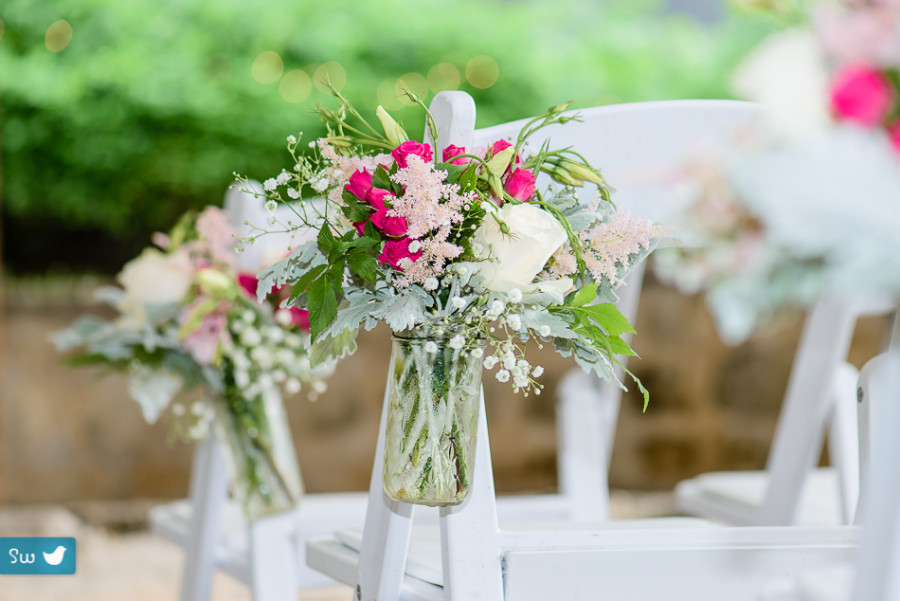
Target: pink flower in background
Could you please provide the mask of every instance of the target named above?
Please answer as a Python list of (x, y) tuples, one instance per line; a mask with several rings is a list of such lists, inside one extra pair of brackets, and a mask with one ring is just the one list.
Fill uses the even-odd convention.
[[(202, 365), (209, 365), (215, 359), (220, 343), (229, 338), (227, 330), (227, 303), (222, 302), (218, 308), (205, 314), (200, 321), (199, 326), (184, 338), (182, 342), (184, 347), (196, 362)], [(207, 302), (209, 297), (201, 297), (184, 309), (179, 320), (182, 325), (196, 318), (195, 312), (203, 310), (202, 305)]]
[(514, 169), (507, 178), (504, 187), (505, 191), (512, 197), (521, 202), (528, 201), (533, 195), (535, 191), (535, 177), (533, 173), (524, 169)]
[(453, 159), (466, 153), (465, 148), (451, 144), (444, 149), (443, 154), (443, 161), (452, 164), (459, 165), (463, 165), (467, 163), (467, 158), (461, 158)]
[(255, 299), (259, 280), (251, 273), (242, 272), (238, 274), (237, 278), (239, 286), (248, 294), (248, 296)]
[[(224, 210), (214, 206), (208, 206), (197, 217), (195, 226), (200, 238), (205, 244), (201, 247), (208, 252), (213, 261), (227, 265), (233, 265), (235, 261), (234, 244), (238, 231), (228, 223), (228, 217)], [(188, 243), (189, 248), (196, 243)]]
[(402, 143), (391, 152), (392, 156), (401, 169), (407, 167), (407, 156), (412, 155), (419, 156), (425, 162), (431, 161), (433, 157), (431, 148), (429, 145), (413, 141), (408, 141)]
[(888, 128), (888, 133), (891, 144), (895, 151), (900, 155), (900, 121), (896, 122)]
[(869, 126), (873, 126), (882, 122), (889, 112), (893, 98), (890, 83), (880, 71), (868, 66), (851, 66), (840, 71), (833, 80), (830, 93), (832, 110), (837, 118)]
[(291, 324), (296, 327), (304, 331), (308, 332), (310, 331), (309, 312), (308, 310), (302, 309), (295, 307), (290, 307), (289, 309), (291, 317)]
[(421, 251), (413, 253), (408, 250), (412, 239), (408, 237), (400, 239), (391, 239), (386, 241), (381, 254), (378, 258), (379, 262), (389, 265), (399, 271), (404, 271), (399, 265), (399, 261), (404, 258), (408, 258), (414, 262), (422, 255)]
[(344, 189), (348, 191), (361, 200), (365, 200), (368, 192), (372, 187), (372, 175), (365, 167), (364, 169), (355, 171), (349, 178), (349, 183), (344, 186)]

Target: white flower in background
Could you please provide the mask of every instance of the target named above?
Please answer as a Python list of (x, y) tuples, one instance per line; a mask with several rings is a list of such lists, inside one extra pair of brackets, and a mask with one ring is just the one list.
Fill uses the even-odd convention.
[(516, 374), (514, 378), (514, 386), (518, 388), (527, 388), (529, 384), (529, 379), (527, 374)]
[(478, 257), (485, 260), (478, 264), (479, 273), (483, 276), (483, 285), (490, 290), (505, 292), (517, 287), (521, 292), (530, 292), (538, 288), (533, 281), (556, 250), (566, 242), (568, 236), (559, 221), (549, 213), (532, 204), (506, 203), (495, 215), (509, 227), (509, 234), (504, 234), (496, 220), (488, 214), (472, 238), (487, 251)]
[(790, 136), (811, 132), (825, 126), (829, 121), (828, 94), (828, 73), (821, 47), (812, 31), (804, 30), (792, 30), (769, 36), (738, 66), (732, 81), (732, 86), (737, 93), (746, 99), (762, 103), (766, 114), (778, 132)]
[(241, 333), (240, 338), (241, 344), (246, 347), (255, 347), (262, 342), (262, 337), (256, 328), (248, 327)]
[(294, 135), (288, 135), (287, 140), (288, 144), (292, 145), (292, 146), (297, 144), (298, 140), (297, 139)]
[(284, 185), (290, 180), (291, 176), (288, 172), (283, 170), (276, 178), (276, 182), (280, 185)]
[(437, 289), (439, 284), (438, 279), (434, 277), (431, 277), (426, 279), (423, 285), (426, 291), (433, 291)]
[(295, 200), (299, 199), (301, 195), (299, 191), (295, 188), (288, 188), (287, 193), (288, 197)]
[(299, 380), (295, 378), (289, 378), (285, 383), (284, 387), (286, 392), (289, 394), (295, 394), (301, 391), (301, 384)]
[(466, 302), (463, 298), (458, 296), (454, 296), (451, 300), (451, 304), (455, 309), (460, 309), (465, 308)]
[(490, 306), (489, 312), (496, 317), (503, 313), (506, 307), (502, 301), (494, 299)]
[(508, 291), (507, 295), (509, 302), (516, 304), (522, 301), (523, 297), (522, 291), (519, 288), (515, 287)]
[(549, 325), (541, 325), (538, 331), (539, 333), (542, 337), (549, 337), (551, 333), (551, 329)]
[(486, 357), (483, 363), (484, 368), (490, 370), (494, 368), (498, 362), (498, 358), (494, 355)]
[(146, 322), (146, 305), (161, 304), (173, 304), (182, 300), (190, 287), (194, 273), (192, 263), (186, 253), (178, 252), (167, 254), (155, 249), (147, 248), (138, 257), (127, 263), (117, 278), (125, 292), (120, 304), (119, 308), (123, 315), (120, 324), (126, 327), (139, 327)]
[(544, 372), (544, 368), (541, 366), (537, 366), (533, 369), (532, 373), (532, 376), (536, 378), (540, 377)]
[(449, 345), (452, 349), (457, 350), (461, 349), (465, 344), (466, 340), (464, 336), (460, 334), (458, 334), (450, 338)]
[(506, 319), (507, 325), (515, 331), (520, 331), (522, 323), (519, 314), (510, 314)]
[(286, 309), (278, 309), (275, 313), (274, 318), (276, 323), (281, 326), (289, 326), (292, 322), (292, 316), (290, 311)]
[(276, 190), (278, 184), (277, 183), (276, 179), (272, 178), (267, 178), (263, 183), (263, 187), (265, 191), (272, 191)]
[(433, 354), (437, 353), (438, 349), (437, 344), (433, 341), (428, 340), (425, 344), (423, 349), (428, 353)]
[(471, 356), (476, 359), (482, 358), (483, 354), (483, 349), (476, 347), (470, 351)]
[(510, 372), (505, 369), (502, 369), (496, 373), (496, 378), (499, 382), (504, 383), (509, 381), (510, 377)]

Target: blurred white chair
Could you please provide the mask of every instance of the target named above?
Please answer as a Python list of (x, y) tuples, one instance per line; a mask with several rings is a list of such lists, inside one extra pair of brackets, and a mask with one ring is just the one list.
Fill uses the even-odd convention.
[[(678, 601), (750, 601), (758, 587), (788, 569), (845, 560), (856, 544), (853, 528), (710, 528), (708, 522), (686, 518), (656, 520), (649, 523), (608, 522), (595, 527), (573, 521), (499, 529), (486, 423), (482, 406), (473, 486), (469, 498), (459, 506), (440, 510), (440, 531), (412, 524), (414, 506), (389, 500), (381, 488), (385, 419), (382, 415), (364, 531), (341, 531), (335, 536), (309, 542), (307, 553), (310, 565), (356, 588), (358, 601), (443, 600), (537, 601), (547, 599), (641, 601), (662, 598)], [(758, 110), (750, 104), (724, 101), (683, 101), (610, 106), (580, 111), (585, 123), (546, 130), (556, 147), (572, 146), (600, 167), (617, 189), (617, 203), (641, 214), (658, 215), (638, 206), (641, 200), (652, 203), (666, 200), (664, 185), (641, 184), (634, 172), (642, 165), (672, 166), (685, 157), (704, 138), (722, 140), (732, 130), (749, 122)], [(431, 107), (440, 123), (450, 125), (440, 130), (437, 152), (449, 143), (468, 147), (517, 133), (523, 121), (474, 132), (474, 104), (466, 93), (443, 93), (436, 95)], [(605, 457), (601, 453), (602, 472), (590, 474), (595, 496), (605, 491)], [(585, 428), (597, 423), (581, 417)], [(596, 499), (604, 508), (605, 497)]]
[[(264, 517), (248, 524), (239, 505), (228, 498), (228, 477), (220, 441), (211, 436), (198, 443), (192, 468), (189, 499), (158, 506), (150, 512), (150, 526), (154, 533), (185, 548), (185, 561), (180, 596), (181, 601), (208, 601), (214, 570), (223, 570), (250, 587), (254, 601), (279, 601), (296, 599), (299, 588), (334, 584), (331, 579), (307, 567), (305, 560), (305, 542), (307, 538), (330, 533), (336, 528), (363, 524), (367, 499), (364, 493), (305, 494), (294, 511)], [(266, 214), (258, 183), (252, 182), (253, 190), (245, 192), (239, 183), (227, 192), (224, 202), (229, 221), (244, 237), (252, 232), (251, 224), (260, 227), (265, 225)], [(267, 234), (238, 254), (238, 263), (241, 269), (255, 272), (269, 262), (279, 259), (291, 246), (306, 240), (292, 239), (286, 234)], [(276, 210), (278, 219), (287, 220), (294, 216), (288, 208), (279, 206)]]
[(853, 561), (801, 572), (769, 583), (760, 592), (759, 601), (900, 601), (900, 480), (897, 476), (897, 466), (900, 462), (900, 439), (896, 432), (900, 419), (900, 321), (896, 319), (891, 349), (866, 363), (861, 372), (859, 380), (860, 430), (863, 477), (860, 516), (863, 531), (860, 547)]

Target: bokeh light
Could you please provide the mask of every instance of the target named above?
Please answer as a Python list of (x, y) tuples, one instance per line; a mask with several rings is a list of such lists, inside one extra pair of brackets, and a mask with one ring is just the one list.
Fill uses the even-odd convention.
[(344, 87), (347, 81), (347, 74), (345, 69), (337, 62), (332, 61), (322, 64), (317, 68), (313, 77), (313, 83), (318, 91), (325, 93), (331, 93), (328, 87), (325, 83), (326, 79), (329, 79), (334, 87), (339, 91)]
[(284, 65), (280, 56), (275, 51), (267, 51), (258, 55), (254, 61), (251, 68), (251, 73), (254, 79), (260, 83), (268, 85), (277, 82), (280, 78), (284, 69)]
[(58, 20), (49, 26), (45, 35), (45, 44), (47, 49), (52, 52), (57, 53), (65, 49), (71, 41), (73, 30), (70, 24), (64, 20)]
[(465, 72), (467, 81), (474, 87), (482, 89), (488, 88), (495, 84), (499, 75), (499, 68), (495, 60), (488, 56), (483, 55), (474, 57), (467, 62)]
[(232, 67), (230, 59), (224, 53), (216, 53), (211, 55), (204, 61), (203, 68), (203, 72), (204, 76), (209, 83), (214, 86), (220, 86), (227, 82), (230, 78), (232, 71)]
[(376, 92), (378, 104), (382, 106), (387, 110), (394, 110), (404, 107), (397, 95), (397, 84), (398, 80), (392, 78), (381, 81)]
[(308, 98), (312, 92), (312, 80), (308, 74), (302, 70), (292, 70), (285, 75), (279, 85), (279, 91), (281, 95), (287, 102), (296, 103), (302, 102)]
[(408, 89), (419, 97), (423, 102), (427, 102), (429, 87), (426, 78), (420, 74), (415, 72), (410, 72), (398, 78), (395, 87), (395, 94), (402, 105), (406, 106), (410, 106), (414, 104), (405, 94), (405, 90)]
[(461, 76), (457, 67), (449, 62), (442, 62), (433, 66), (428, 72), (427, 81), (428, 85), (432, 92), (436, 93), (447, 90), (454, 90), (458, 88), (461, 82)]

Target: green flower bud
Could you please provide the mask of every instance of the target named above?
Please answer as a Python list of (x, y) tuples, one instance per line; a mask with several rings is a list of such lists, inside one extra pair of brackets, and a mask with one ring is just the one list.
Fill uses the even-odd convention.
[(388, 113), (380, 104), (376, 110), (376, 115), (381, 123), (388, 141), (392, 146), (396, 147), (409, 139), (405, 131)]

